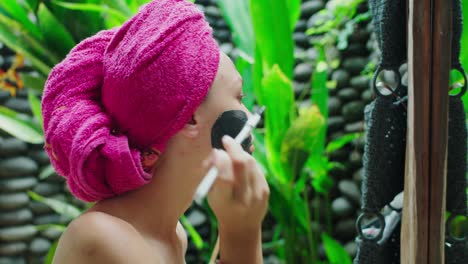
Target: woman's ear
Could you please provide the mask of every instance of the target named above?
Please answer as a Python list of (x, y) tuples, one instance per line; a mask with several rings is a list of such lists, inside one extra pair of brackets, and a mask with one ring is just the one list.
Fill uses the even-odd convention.
[(194, 113), (191, 118), (189, 122), (185, 125), (183, 129), (181, 130), (182, 134), (189, 138), (196, 138), (199, 134), (200, 127), (198, 124), (196, 115)]

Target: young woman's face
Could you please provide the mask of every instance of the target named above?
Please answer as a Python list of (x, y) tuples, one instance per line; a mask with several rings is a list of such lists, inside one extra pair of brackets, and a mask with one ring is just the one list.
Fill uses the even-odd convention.
[(205, 142), (209, 142), (208, 147), (211, 147), (211, 129), (217, 118), (224, 112), (230, 110), (240, 110), (245, 112), (250, 117), (250, 113), (243, 104), (242, 100), (244, 95), (242, 90), (243, 82), (241, 77), (229, 57), (223, 53), (221, 53), (219, 68), (216, 76), (207, 98), (197, 110), (195, 114), (195, 120), (199, 126), (200, 132), (200, 139)]

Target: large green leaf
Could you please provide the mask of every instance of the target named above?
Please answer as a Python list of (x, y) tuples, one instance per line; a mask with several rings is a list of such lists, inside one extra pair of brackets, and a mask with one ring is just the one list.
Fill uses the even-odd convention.
[[(264, 101), (263, 103), (266, 108), (265, 115), (265, 127), (266, 131), (265, 138), (268, 159), (274, 175), (284, 182), (285, 182), (292, 177), (286, 175), (289, 170), (284, 170), (284, 166), (288, 165), (283, 163), (280, 158), (281, 149), (284, 136), (290, 125), (294, 120), (296, 116), (294, 102), (294, 95), (291, 81), (284, 74), (278, 66), (279, 65), (274, 65), (272, 69), (268, 72), (262, 81), (262, 86)], [(281, 101), (277, 99), (281, 97)]]
[(347, 144), (361, 137), (362, 135), (362, 133), (350, 133), (336, 139), (328, 143), (326, 150), (327, 153), (331, 153), (340, 149)]
[(114, 19), (118, 20), (122, 23), (130, 17), (118, 10), (109, 7), (104, 5), (95, 4), (77, 3), (64, 2), (58, 1), (53, 1), (53, 3), (64, 8), (66, 8), (72, 10), (80, 11), (93, 12), (103, 13), (108, 15)]
[(22, 115), (12, 110), (2, 106), (0, 106), (0, 129), (1, 129), (15, 137), (26, 142), (34, 144), (40, 144), (44, 142), (42, 131), (42, 128), (38, 125), (29, 117), (25, 115)]
[(256, 42), (257, 43), (256, 48), (260, 49), (264, 73), (273, 68), (273, 65), (277, 64), (286, 77), (292, 80), (293, 76), (293, 70), (294, 58), (293, 54), (294, 44), (290, 22), (288, 7), (285, 0), (278, 0), (274, 1), (268, 0), (250, 0), (250, 7)]
[(187, 219), (185, 216), (182, 216), (180, 220), (185, 229), (189, 234), (196, 248), (199, 250), (203, 249), (204, 245), (204, 244), (203, 240), (199, 234), (189, 221)]
[(249, 0), (238, 0), (234, 1), (230, 0), (218, 0), (218, 4), (222, 12), (225, 19), (230, 27), (233, 34), (233, 39), (236, 47), (249, 56), (252, 57), (254, 56), (254, 50), (255, 42), (252, 24), (252, 22), (249, 11)]
[(330, 263), (331, 264), (352, 264), (351, 258), (350, 257), (347, 253), (346, 251), (341, 244), (328, 235), (324, 233), (322, 233), (322, 239), (327, 257)]
[(51, 70), (51, 66), (58, 62), (58, 58), (53, 54), (41, 43), (34, 39), (20, 24), (0, 13), (0, 41), (7, 45), (11, 49), (20, 54), (28, 58), (32, 63), (43, 75), (47, 76)]
[(0, 0), (0, 5), (1, 9), (5, 10), (10, 17), (17, 21), (35, 38), (39, 40), (42, 39), (42, 35), (39, 28), (29, 19), (28, 14), (25, 8), (22, 6), (20, 4), (17, 0), (2, 0), (1, 2)]
[(32, 191), (28, 191), (28, 195), (34, 200), (42, 203), (47, 205), (57, 213), (63, 216), (68, 217), (71, 219), (77, 218), (82, 212), (81, 210), (76, 207), (72, 205), (56, 199), (44, 197)]
[(243, 79), (243, 93), (245, 94), (245, 98), (243, 101), (244, 105), (251, 111), (252, 111), (255, 99), (254, 91), (253, 86), (253, 66), (251, 62), (247, 61), (244, 57), (241, 56), (237, 58), (236, 63), (236, 67)]
[(297, 22), (300, 17), (300, 12), (301, 0), (287, 0), (286, 2), (288, 5), (290, 22), (291, 30), (294, 31), (295, 27)]
[(38, 121), (42, 130), (43, 127), (43, 121), (41, 107), (41, 103), (39, 99), (30, 91), (28, 94), (28, 100), (32, 110), (34, 116)]
[[(463, 30), (461, 42), (461, 52), (460, 56), (461, 62), (465, 70), (467, 70), (468, 68), (468, 3), (465, 1), (461, 1), (463, 13), (464, 28)], [(465, 111), (468, 113), (468, 92), (464, 94), (463, 99), (465, 107)]]
[(46, 79), (46, 78), (40, 75), (33, 75), (29, 73), (19, 73), (20, 77), (24, 84), (24, 87), (33, 90), (37, 92), (42, 93), (43, 90), (45, 85)]
[(102, 2), (102, 4), (104, 4), (108, 6), (112, 9), (118, 10), (119, 11), (127, 17), (131, 17), (133, 15), (133, 11), (125, 0), (101, 0)]
[(65, 57), (68, 53), (76, 44), (71, 35), (65, 27), (57, 19), (43, 3), (40, 2), (37, 15), (40, 29), (44, 36), (45, 42), (50, 49), (54, 51), (60, 57)]
[(44, 261), (44, 264), (52, 264), (56, 249), (58, 245), (58, 241), (60, 240), (56, 240), (51, 246), (49, 249)]

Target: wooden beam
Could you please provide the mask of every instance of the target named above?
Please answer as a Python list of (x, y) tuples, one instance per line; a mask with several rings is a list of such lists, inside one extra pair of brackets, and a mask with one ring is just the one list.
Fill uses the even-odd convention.
[(449, 76), (450, 69), (452, 8), (451, 1), (441, 0), (409, 0), (408, 54), (409, 88), (407, 154), (405, 182), (405, 191), (401, 238), (401, 263), (434, 263), (442, 264), (444, 260), (444, 231), (446, 166), (447, 148), (448, 96)]

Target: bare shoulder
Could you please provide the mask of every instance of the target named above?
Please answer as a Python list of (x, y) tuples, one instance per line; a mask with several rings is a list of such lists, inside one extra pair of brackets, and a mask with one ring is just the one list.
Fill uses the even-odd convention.
[(151, 263), (159, 263), (149, 252), (144, 241), (137, 231), (129, 224), (120, 219), (101, 212), (90, 212), (84, 214), (72, 221), (60, 239), (54, 259), (54, 264), (60, 264), (65, 263), (69, 264), (80, 263), (86, 263), (90, 264), (97, 263), (113, 263), (117, 264), (130, 263), (142, 264)]

